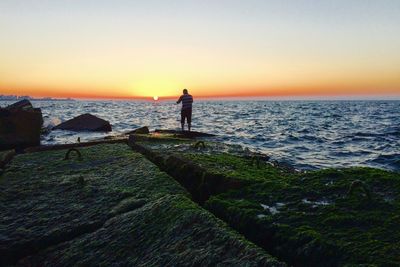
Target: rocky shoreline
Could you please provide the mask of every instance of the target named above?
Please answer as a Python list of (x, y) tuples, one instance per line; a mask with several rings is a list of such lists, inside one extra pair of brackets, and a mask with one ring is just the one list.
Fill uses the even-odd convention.
[[(399, 246), (400, 174), (371, 168), (330, 169), (312, 172), (297, 172), (273, 162), (263, 155), (252, 154), (240, 147), (211, 141), (213, 137), (189, 138), (170, 131), (152, 133), (136, 133), (107, 140), (99, 140), (95, 142), (30, 148), (8, 160), (0, 177), (1, 207), (3, 214), (0, 223), (0, 265), (34, 266), (111, 265), (159, 266), (164, 265), (177, 265), (320, 266), (362, 265), (395, 266), (400, 260)], [(72, 149), (67, 160), (65, 154)]]

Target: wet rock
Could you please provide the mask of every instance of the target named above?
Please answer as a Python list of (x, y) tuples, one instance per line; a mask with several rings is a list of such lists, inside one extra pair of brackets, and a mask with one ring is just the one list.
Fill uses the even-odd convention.
[(66, 130), (75, 131), (103, 131), (107, 132), (112, 130), (110, 123), (107, 121), (88, 113), (87, 113), (64, 122), (53, 128), (54, 129)]
[(32, 111), (34, 109), (30, 101), (26, 99), (19, 101), (6, 107), (7, 110), (10, 111), (24, 110), (28, 111)]
[(15, 148), (20, 149), (26, 147), (40, 145), (40, 141), (41, 127), (43, 123), (43, 119), (41, 109), (37, 108), (33, 108), (32, 104), (27, 100), (22, 100), (11, 105), (3, 109), (0, 109), (0, 150)]
[(124, 134), (127, 134), (125, 135), (136, 134), (149, 134), (150, 132), (148, 127), (146, 126), (142, 127), (141, 127), (132, 131), (130, 131)]

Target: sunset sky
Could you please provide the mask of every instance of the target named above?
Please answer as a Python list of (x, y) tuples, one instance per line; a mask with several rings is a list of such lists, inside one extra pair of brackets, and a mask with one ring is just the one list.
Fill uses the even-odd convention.
[(44, 0), (38, 1), (0, 0), (0, 94), (87, 98), (127, 98), (156, 96), (165, 97), (178, 95), (185, 86), (195, 96), (328, 96), (367, 94), (400, 96), (400, 0), (394, 0), (275, 0), (240, 0), (180, 0), (107, 1), (95, 0)]

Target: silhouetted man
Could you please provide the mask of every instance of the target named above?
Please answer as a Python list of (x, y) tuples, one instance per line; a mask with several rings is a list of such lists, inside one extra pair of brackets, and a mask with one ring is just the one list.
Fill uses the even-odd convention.
[(189, 94), (187, 89), (183, 89), (183, 96), (182, 94), (176, 103), (179, 104), (181, 101), (182, 103), (181, 114), (181, 123), (182, 131), (184, 131), (184, 127), (185, 119), (186, 118), (188, 125), (188, 129), (190, 132), (191, 128), (192, 106), (193, 101), (193, 97)]

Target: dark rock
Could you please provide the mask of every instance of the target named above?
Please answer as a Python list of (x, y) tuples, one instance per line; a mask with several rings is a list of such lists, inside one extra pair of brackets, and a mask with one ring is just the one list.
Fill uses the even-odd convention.
[(75, 131), (111, 131), (112, 129), (110, 123), (107, 121), (88, 113), (87, 113), (64, 122), (53, 128), (53, 129), (57, 129)]
[(146, 126), (142, 127), (141, 127), (137, 129), (130, 131), (124, 134), (127, 134), (125, 135), (136, 134), (149, 134), (150, 132), (149, 133), (149, 128)]
[(9, 116), (11, 112), (8, 110), (4, 108), (1, 108), (0, 106), (0, 118), (7, 116)]
[(157, 129), (153, 132), (163, 134), (172, 134), (177, 136), (178, 137), (194, 138), (197, 137), (210, 137), (215, 136), (214, 134), (210, 134), (201, 132), (191, 131), (183, 131), (169, 130)]
[(43, 120), (41, 109), (32, 107), (31, 103), (27, 100), (22, 100), (3, 109), (0, 109), (0, 150), (14, 148), (18, 148), (18, 149), (31, 146), (35, 146), (40, 144), (40, 137)]
[(33, 109), (33, 107), (30, 101), (26, 99), (19, 101), (6, 107), (6, 109), (10, 111), (23, 110), (28, 110), (32, 111)]

